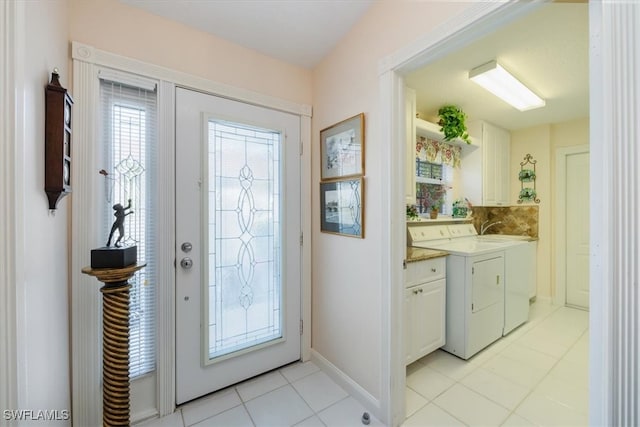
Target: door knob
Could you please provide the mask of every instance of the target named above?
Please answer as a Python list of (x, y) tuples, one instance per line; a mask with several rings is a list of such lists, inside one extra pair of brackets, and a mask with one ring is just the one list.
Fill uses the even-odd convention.
[(180, 262), (181, 267), (185, 269), (189, 269), (192, 268), (193, 264), (193, 260), (191, 258), (187, 257), (184, 257)]
[(181, 250), (186, 253), (190, 252), (192, 249), (192, 244), (189, 242), (183, 242), (181, 246)]

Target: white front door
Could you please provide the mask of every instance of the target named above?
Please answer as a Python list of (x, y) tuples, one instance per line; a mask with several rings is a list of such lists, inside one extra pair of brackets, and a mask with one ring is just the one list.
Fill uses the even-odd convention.
[(569, 154), (566, 157), (566, 243), (566, 305), (589, 309), (589, 205), (590, 201), (589, 194), (589, 152)]
[(286, 364), (300, 358), (300, 257), (301, 214), (300, 209), (300, 116), (184, 89), (178, 88), (176, 92), (176, 349), (176, 399), (179, 404)]

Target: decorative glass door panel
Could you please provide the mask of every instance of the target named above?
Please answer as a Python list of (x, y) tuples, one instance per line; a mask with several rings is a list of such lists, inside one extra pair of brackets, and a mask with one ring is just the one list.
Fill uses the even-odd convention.
[(206, 288), (209, 307), (206, 320), (207, 361), (213, 361), (228, 354), (282, 338), (280, 250), (280, 191), (279, 187), (281, 135), (278, 131), (256, 128), (240, 124), (211, 119), (207, 121), (208, 143), (208, 184), (207, 188), (208, 232), (207, 252), (209, 261)]
[(300, 200), (300, 118), (294, 115), (236, 101), (179, 88), (176, 92), (176, 400), (179, 404), (300, 359), (300, 235), (301, 223)]

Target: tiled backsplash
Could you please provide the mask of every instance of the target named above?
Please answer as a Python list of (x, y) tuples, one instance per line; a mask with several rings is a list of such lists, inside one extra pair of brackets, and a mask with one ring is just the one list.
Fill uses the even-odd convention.
[(472, 208), (473, 216), (473, 223), (479, 234), (480, 232), (481, 224), (488, 220), (488, 224), (499, 221), (502, 223), (494, 225), (487, 230), (486, 234), (497, 234), (524, 235), (538, 238), (539, 210), (539, 206), (526, 205), (526, 206), (491, 207), (475, 206)]

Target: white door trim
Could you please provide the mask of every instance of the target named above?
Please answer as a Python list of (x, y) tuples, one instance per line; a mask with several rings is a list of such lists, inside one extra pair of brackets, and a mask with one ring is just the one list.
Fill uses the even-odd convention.
[(20, 375), (18, 371), (20, 355), (18, 338), (20, 326), (19, 319), (22, 313), (18, 301), (19, 288), (23, 283), (24, 226), (23, 222), (24, 205), (22, 197), (24, 185), (24, 176), (18, 166), (24, 164), (23, 142), (24, 138), (24, 115), (23, 100), (24, 88), (22, 71), (25, 61), (24, 49), (25, 15), (25, 2), (15, 1), (5, 1), (0, 4), (0, 54), (0, 93), (2, 109), (0, 111), (0, 168), (2, 175), (0, 182), (0, 202), (2, 204), (0, 220), (0, 263), (3, 267), (0, 272), (0, 379), (0, 409), (18, 409), (20, 400), (19, 393)]
[(637, 160), (640, 155), (637, 137), (640, 133), (640, 123), (636, 120), (640, 109), (640, 99), (637, 94), (637, 76), (640, 71), (639, 29), (637, 23), (640, 18), (640, 4), (636, 2), (614, 1), (591, 1), (589, 5), (590, 31), (590, 173), (591, 212), (590, 225), (591, 252), (590, 273), (590, 425), (638, 425), (640, 421), (638, 409), (640, 356), (638, 337), (637, 313), (640, 297), (637, 286), (640, 276), (637, 266), (637, 253), (631, 248), (638, 248), (640, 237), (636, 209), (640, 202), (640, 191), (637, 172)]
[(252, 104), (258, 105), (307, 117), (311, 117), (311, 106), (297, 103), (245, 89), (213, 81), (186, 73), (159, 66), (98, 49), (73, 40), (72, 45), (72, 59), (112, 68), (116, 70), (137, 74), (156, 79), (171, 82), (178, 86), (186, 87)]
[(405, 421), (404, 395), (406, 382), (403, 350), (403, 286), (397, 286), (405, 280), (402, 265), (406, 249), (406, 225), (404, 207), (405, 196), (404, 181), (406, 165), (405, 148), (404, 80), (403, 75), (431, 63), (485, 35), (540, 6), (541, 2), (524, 2), (512, 1), (507, 3), (499, 2), (482, 2), (474, 4), (460, 14), (441, 24), (415, 42), (397, 51), (379, 62), (379, 76), (381, 116), (381, 133), (383, 140), (396, 141), (396, 145), (390, 144), (386, 146), (386, 152), (381, 155), (382, 182), (388, 182), (389, 186), (382, 189), (382, 205), (389, 207), (382, 212), (381, 221), (383, 228), (381, 247), (381, 276), (386, 286), (382, 287), (382, 312), (381, 369), (382, 379), (381, 416), (383, 421), (395, 427)]
[[(97, 141), (97, 112), (98, 90), (97, 67), (102, 66), (155, 79), (160, 82), (158, 87), (159, 141), (163, 148), (159, 150), (158, 164), (168, 172), (160, 176), (158, 185), (171, 190), (159, 196), (158, 230), (171, 230), (170, 237), (162, 237), (159, 253), (164, 267), (158, 271), (167, 278), (158, 283), (158, 313), (164, 314), (158, 318), (158, 345), (156, 391), (156, 408), (141, 408), (140, 412), (132, 414), (132, 420), (155, 415), (164, 416), (175, 410), (175, 313), (174, 232), (175, 214), (173, 204), (175, 176), (174, 87), (178, 85), (237, 100), (299, 115), (301, 119), (302, 143), (302, 212), (311, 212), (311, 159), (311, 106), (297, 103), (212, 81), (108, 52), (77, 42), (72, 42), (72, 54), (74, 71), (73, 94), (75, 100), (74, 117), (74, 141)], [(100, 205), (93, 190), (98, 186), (97, 160), (101, 154), (95, 144), (73, 144), (74, 174), (72, 205), (72, 308), (73, 318), (71, 336), (73, 349), (72, 356), (72, 387), (73, 423), (77, 425), (100, 425), (102, 402), (100, 389), (101, 375), (101, 346), (98, 338), (101, 334), (99, 283), (79, 270), (90, 263), (89, 251), (104, 239), (96, 234), (100, 212), (94, 208)], [(302, 338), (301, 351), (303, 360), (309, 360), (311, 343), (311, 244), (304, 244), (302, 251), (302, 307), (305, 326)], [(311, 236), (311, 217), (302, 220), (304, 236)]]
[(578, 145), (580, 146), (561, 147), (556, 150), (556, 181), (555, 185), (556, 191), (556, 207), (555, 220), (556, 228), (555, 232), (556, 242), (555, 246), (556, 278), (555, 294), (553, 297), (553, 304), (563, 306), (566, 304), (566, 250), (567, 246), (566, 237), (566, 181), (567, 179), (566, 160), (568, 156), (576, 154), (589, 153), (589, 145)]

